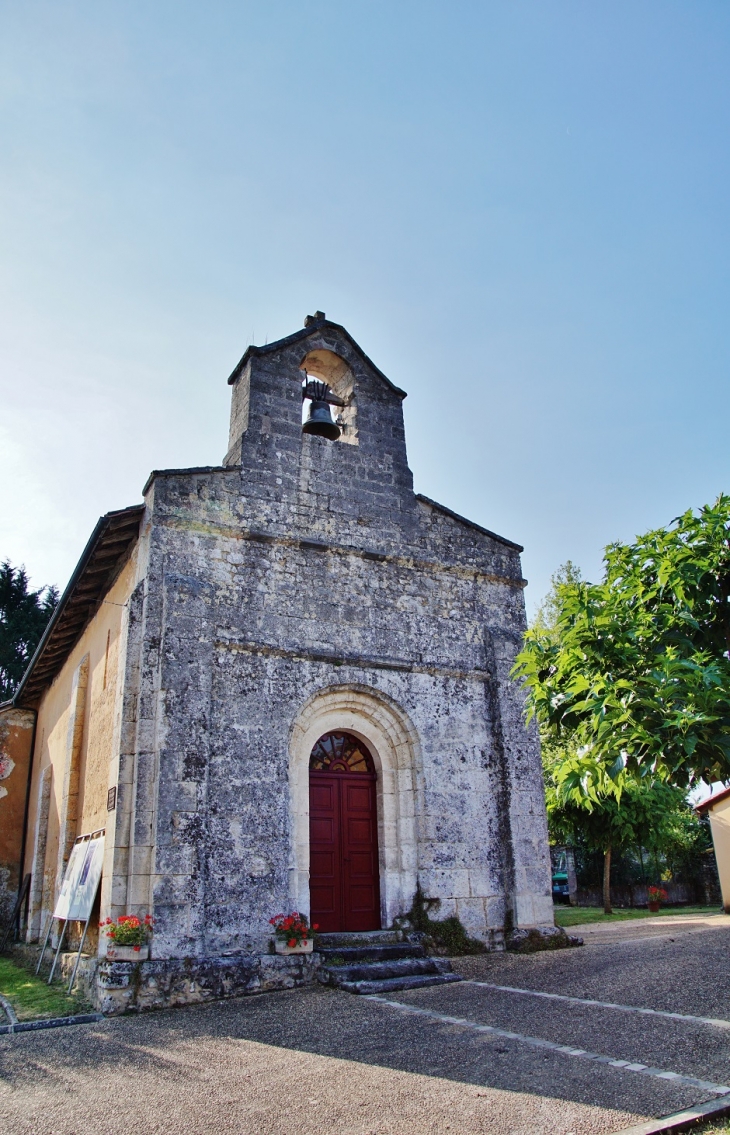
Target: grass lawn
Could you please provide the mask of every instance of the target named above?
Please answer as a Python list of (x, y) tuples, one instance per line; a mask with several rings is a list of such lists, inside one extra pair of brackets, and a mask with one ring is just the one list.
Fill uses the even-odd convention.
[[(621, 909), (615, 908), (613, 914), (609, 916), (604, 914), (602, 908), (592, 907), (573, 907), (566, 905), (556, 905), (554, 908), (556, 925), (563, 927), (569, 927), (582, 924), (593, 923), (607, 923), (624, 920), (657, 917), (645, 909)], [(684, 906), (680, 907), (662, 907), (660, 912), (663, 916), (700, 914), (704, 915), (722, 913), (722, 909), (718, 907), (698, 906)]]
[[(0, 957), (0, 991), (11, 1003), (19, 1020), (65, 1016), (88, 1010), (88, 1006), (78, 996), (68, 997), (65, 992), (65, 987), (56, 983), (49, 987), (44, 978), (38, 977), (6, 957)], [(0, 1011), (0, 1023), (4, 1024), (8, 1023), (5, 1013)]]

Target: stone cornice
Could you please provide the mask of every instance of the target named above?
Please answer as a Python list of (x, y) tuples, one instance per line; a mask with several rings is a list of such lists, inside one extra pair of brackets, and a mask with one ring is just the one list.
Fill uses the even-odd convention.
[(318, 662), (340, 667), (348, 667), (358, 669), (371, 669), (426, 674), (430, 676), (486, 682), (492, 677), (486, 669), (471, 667), (447, 667), (429, 663), (396, 658), (378, 658), (352, 655), (306, 648), (288, 649), (231, 637), (219, 629), (215, 644), (216, 648), (235, 652), (246, 653), (300, 662)]

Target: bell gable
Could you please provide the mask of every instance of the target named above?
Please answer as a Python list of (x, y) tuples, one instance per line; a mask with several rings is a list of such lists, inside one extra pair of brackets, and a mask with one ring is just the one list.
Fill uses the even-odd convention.
[[(297, 333), (263, 347), (250, 347), (228, 380), (233, 387), (228, 451), (223, 461), (226, 467), (240, 466), (250, 493), (256, 485), (268, 485), (275, 496), (297, 495), (306, 481), (309, 490), (334, 498), (351, 498), (354, 486), (370, 498), (372, 505), (400, 511), (413, 503), (412, 477), (407, 462), (402, 405), (405, 393), (386, 378), (342, 326), (318, 317), (308, 317), (307, 325)], [(328, 389), (313, 410), (312, 396), (322, 383)], [(316, 416), (314, 431), (302, 428), (308, 417)]]

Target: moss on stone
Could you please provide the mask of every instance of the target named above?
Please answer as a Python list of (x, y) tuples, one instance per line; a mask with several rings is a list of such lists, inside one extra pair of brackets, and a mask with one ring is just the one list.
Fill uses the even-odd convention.
[(424, 895), (419, 881), (410, 910), (402, 921), (407, 923), (414, 932), (424, 935), (424, 945), (451, 956), (480, 954), (486, 952), (486, 945), (479, 940), (469, 936), (465, 928), (457, 916), (451, 916), (444, 919), (433, 919), (430, 911), (439, 909), (440, 899), (428, 898)]

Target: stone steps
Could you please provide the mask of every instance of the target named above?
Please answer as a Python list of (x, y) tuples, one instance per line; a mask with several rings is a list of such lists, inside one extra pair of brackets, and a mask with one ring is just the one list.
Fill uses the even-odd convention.
[(382, 931), (365, 934), (318, 934), (315, 945), (318, 952), (322, 954), (324, 963), (319, 972), (319, 978), (323, 983), (357, 994), (387, 993), (401, 990), (448, 983), (461, 980), (459, 976), (453, 973), (449, 959), (427, 957), (421, 944), (399, 941), (396, 932)]
[(337, 947), (348, 947), (402, 944), (402, 938), (397, 931), (382, 931), (325, 933), (317, 933), (315, 937), (317, 948), (324, 950), (333, 949)]
[(454, 973), (444, 973), (431, 975), (409, 976), (380, 980), (365, 980), (353, 982), (344, 982), (339, 986), (345, 991), (362, 995), (373, 994), (387, 994), (410, 989), (447, 984), (462, 981), (461, 977)]
[(317, 948), (327, 963), (338, 966), (360, 962), (371, 962), (375, 963), (408, 958), (424, 958), (426, 954), (423, 946), (406, 943), (400, 943), (391, 945), (323, 948), (317, 942)]
[(432, 959), (424, 957), (406, 958), (350, 965), (328, 967), (329, 973), (337, 978), (337, 984), (367, 980), (381, 980), (406, 976), (431, 975), (451, 971), (450, 962), (446, 959)]

